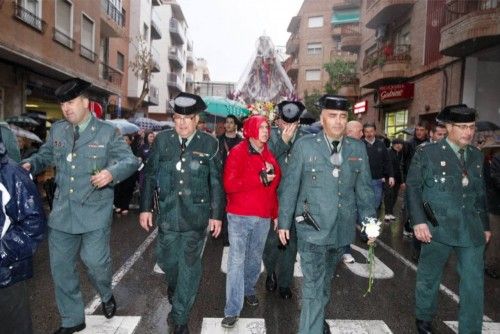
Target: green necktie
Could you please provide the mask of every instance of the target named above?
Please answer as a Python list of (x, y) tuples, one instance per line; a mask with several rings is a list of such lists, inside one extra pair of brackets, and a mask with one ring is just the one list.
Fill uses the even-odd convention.
[(465, 150), (462, 148), (458, 150), (459, 156), (460, 154), (459, 158), (461, 166), (464, 170), (465, 166)]
[(333, 142), (332, 140), (332, 154), (338, 153), (338, 146), (339, 142), (338, 140), (334, 140)]

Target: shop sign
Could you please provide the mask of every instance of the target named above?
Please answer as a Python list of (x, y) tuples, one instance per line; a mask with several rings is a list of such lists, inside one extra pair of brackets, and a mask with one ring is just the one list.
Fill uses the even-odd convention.
[(362, 101), (358, 102), (354, 105), (354, 111), (353, 109), (354, 114), (357, 114), (362, 113), (367, 111), (367, 107), (368, 105), (367, 100)]
[(413, 99), (414, 95), (414, 83), (404, 83), (400, 84), (388, 85), (379, 87), (378, 91), (378, 95), (381, 103), (394, 102), (406, 100)]

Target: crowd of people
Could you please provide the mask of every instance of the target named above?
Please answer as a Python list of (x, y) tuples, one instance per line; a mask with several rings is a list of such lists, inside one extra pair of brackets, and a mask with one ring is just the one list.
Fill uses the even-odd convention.
[[(111, 260), (109, 243), (113, 213), (128, 214), (134, 190), (139, 186), (139, 225), (147, 231), (158, 225), (157, 263), (166, 274), (167, 294), (172, 308), (166, 319), (175, 334), (189, 333), (189, 316), (196, 299), (201, 278), (204, 241), (208, 231), (215, 239), (221, 234), (229, 251), (223, 327), (234, 328), (244, 306), (256, 307), (260, 304), (255, 289), (263, 260), (266, 271), (266, 291), (278, 291), (282, 299), (290, 299), (296, 253), (300, 254), (303, 274), (299, 330), (301, 334), (331, 333), (325, 318), (325, 309), (332, 297), (331, 284), (338, 262), (354, 263), (349, 245), (355, 240), (356, 227), (367, 219), (381, 217), (388, 224), (398, 219), (404, 226), (404, 236), (414, 240), (414, 258), (418, 263), (415, 297), (415, 318), (418, 333), (432, 333), (432, 321), (437, 311), (438, 289), (445, 264), (451, 252), (456, 253), (461, 297), (469, 302), (460, 304), (459, 333), (481, 333), (483, 313), (484, 270), (494, 276), (494, 270), (485, 266), (484, 255), (492, 266), (497, 260), (498, 242), (493, 241), (485, 253), (485, 247), (499, 228), (499, 154), (486, 159), (471, 143), (474, 135), (477, 111), (464, 105), (447, 106), (437, 116), (438, 123), (430, 129), (425, 122), (418, 123), (411, 141), (395, 138), (388, 145), (378, 138), (375, 124), (348, 121), (349, 101), (342, 96), (324, 95), (317, 101), (322, 130), (314, 134), (305, 133), (298, 122), (305, 105), (295, 101), (284, 101), (277, 105), (278, 117), (273, 127), (265, 116), (254, 115), (245, 120), (239, 133), (240, 120), (230, 114), (224, 122), (225, 133), (217, 138), (199, 128), (200, 112), (207, 108), (200, 96), (182, 92), (172, 101), (174, 128), (125, 137), (110, 124), (97, 119), (88, 109), (87, 82), (72, 78), (55, 91), (65, 118), (53, 124), (47, 142), (35, 153), (22, 159), (7, 130), (0, 126), (1, 197), (0, 228), (0, 312), (5, 322), (0, 333), (32, 333), (28, 296), (24, 281), (32, 276), (32, 255), (47, 229), (51, 270), (61, 323), (55, 334), (71, 334), (86, 328), (83, 300), (75, 264), (79, 254), (101, 299), (102, 312), (107, 319), (115, 316), (117, 302), (111, 288)], [(56, 169), (52, 211), (46, 220), (39, 193), (27, 173), (37, 174), (50, 165)], [(400, 191), (404, 191), (402, 216), (396, 218), (394, 209)], [(377, 240), (361, 234), (361, 240), (372, 244)]]

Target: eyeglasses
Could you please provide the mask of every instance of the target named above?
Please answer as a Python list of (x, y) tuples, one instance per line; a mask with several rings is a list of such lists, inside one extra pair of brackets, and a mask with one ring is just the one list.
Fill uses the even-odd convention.
[(476, 129), (476, 128), (475, 124), (472, 125), (458, 124), (453, 123), (452, 126), (456, 127), (463, 131), (466, 131), (467, 129), (471, 131), (475, 131)]
[(191, 121), (197, 116), (193, 115), (185, 116), (178, 115), (174, 115), (173, 117), (174, 121), (182, 122), (183, 121)]

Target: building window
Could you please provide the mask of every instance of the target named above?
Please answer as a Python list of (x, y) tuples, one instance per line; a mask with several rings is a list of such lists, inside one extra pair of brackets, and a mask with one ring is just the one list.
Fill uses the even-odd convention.
[(83, 14), (82, 15), (81, 40), (81, 45), (80, 54), (84, 57), (92, 61), (96, 61), (96, 55), (94, 52), (94, 46), (95, 42), (94, 37), (94, 23), (87, 15)]
[(54, 40), (67, 47), (73, 50), (74, 46), (74, 41), (72, 37), (73, 33), (73, 5), (70, 1), (66, 0), (56, 0), (56, 16), (54, 32)]
[(306, 76), (305, 74), (306, 81), (320, 81), (321, 79), (321, 70), (317, 69), (312, 69), (314, 70), (306, 70), (305, 72)]
[(318, 55), (322, 53), (322, 44), (320, 43), (308, 43), (307, 46), (307, 53), (310, 55)]
[(22, 0), (17, 2), (15, 16), (22, 21), (30, 26), (42, 31), (43, 27), (43, 20), (41, 19), (42, 15), (42, 9), (41, 0)]
[(397, 137), (402, 133), (398, 131), (401, 131), (408, 127), (408, 110), (400, 110), (392, 112), (387, 112), (385, 118), (385, 131), (388, 137), (388, 138), (392, 138)]
[(117, 52), (117, 68), (121, 71), (123, 72), (124, 70), (125, 58), (123, 54), (119, 52)]
[(309, 17), (308, 22), (308, 27), (311, 28), (315, 28), (322, 27), (323, 25), (323, 16), (316, 16), (314, 17)]
[(149, 41), (149, 27), (148, 25), (144, 23), (143, 28), (143, 40), (145, 41)]
[(406, 23), (397, 31), (396, 36), (395, 54), (400, 54), (405, 52), (408, 48), (411, 42), (410, 41), (410, 24)]

